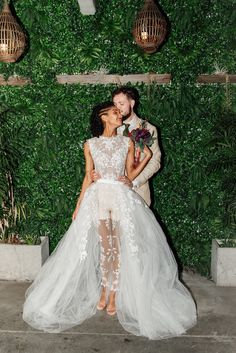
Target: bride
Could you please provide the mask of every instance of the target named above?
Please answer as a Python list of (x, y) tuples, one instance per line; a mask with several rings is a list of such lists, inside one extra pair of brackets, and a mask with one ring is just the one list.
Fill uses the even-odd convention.
[[(106, 310), (108, 315), (117, 315), (120, 324), (128, 331), (136, 335), (146, 336), (151, 339), (160, 339), (180, 335), (196, 323), (196, 307), (190, 293), (179, 280), (176, 262), (160, 226), (151, 211), (139, 195), (123, 182), (125, 173), (131, 181), (141, 172), (151, 157), (151, 150), (146, 146), (144, 150), (145, 156), (138, 166), (134, 169), (134, 145), (130, 138), (116, 134), (116, 129), (123, 124), (120, 112), (111, 102), (95, 106), (92, 116), (92, 132), (94, 137), (85, 142), (84, 147), (86, 170), (81, 192), (73, 215), (71, 225), (26, 292), (26, 298), (23, 308), (23, 319), (34, 328), (50, 332), (60, 332), (82, 323), (86, 319), (95, 314), (97, 310)], [(97, 181), (92, 183), (91, 172), (94, 168), (102, 177)]]

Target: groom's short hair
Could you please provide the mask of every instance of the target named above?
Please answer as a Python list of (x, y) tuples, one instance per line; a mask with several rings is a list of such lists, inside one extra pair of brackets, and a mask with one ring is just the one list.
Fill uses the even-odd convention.
[(117, 95), (121, 93), (125, 94), (127, 97), (127, 98), (131, 99), (135, 101), (135, 105), (136, 107), (139, 103), (139, 95), (138, 90), (132, 87), (126, 86), (122, 86), (113, 91), (112, 95), (112, 99)]

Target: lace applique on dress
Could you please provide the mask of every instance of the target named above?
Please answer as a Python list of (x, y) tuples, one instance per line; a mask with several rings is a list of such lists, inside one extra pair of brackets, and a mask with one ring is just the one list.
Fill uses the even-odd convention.
[[(107, 287), (114, 291), (117, 291), (120, 269), (120, 227), (126, 230), (126, 236), (130, 238), (130, 245), (133, 250), (135, 249), (130, 231), (132, 227), (127, 228), (127, 221), (122, 219), (120, 209), (122, 194), (120, 188), (118, 190), (116, 185), (122, 185), (117, 180), (119, 176), (124, 175), (125, 169), (125, 165), (129, 143), (129, 138), (118, 135), (113, 137), (105, 137), (93, 138), (88, 141), (96, 172), (100, 173), (101, 179), (97, 184), (98, 214), (98, 234), (100, 241), (101, 250), (100, 255), (100, 266), (102, 274), (102, 286)], [(129, 218), (128, 211), (126, 216)]]
[(196, 322), (196, 308), (190, 294), (178, 279), (178, 269), (173, 255), (170, 250), (163, 232), (150, 209), (146, 208), (144, 201), (131, 189), (116, 179), (124, 173), (129, 138), (121, 136), (110, 139), (102, 138), (94, 138), (88, 141), (96, 170), (102, 175), (102, 181), (93, 183), (88, 188), (85, 193), (76, 218), (51, 255), (42, 267), (34, 281), (27, 291), (23, 311), (23, 319), (35, 328), (50, 332), (60, 332), (81, 323), (96, 313), (96, 309), (101, 293), (101, 285), (113, 291), (117, 291), (116, 304), (118, 319), (124, 328), (135, 335), (148, 337), (152, 339), (160, 339), (182, 334)]
[(128, 149), (129, 138), (124, 136), (117, 135), (113, 137), (108, 137), (100, 136), (99, 138), (95, 137), (88, 140), (89, 145), (91, 154), (95, 165), (95, 170), (100, 174), (103, 179), (107, 179), (116, 180), (119, 176), (124, 174), (125, 163)]

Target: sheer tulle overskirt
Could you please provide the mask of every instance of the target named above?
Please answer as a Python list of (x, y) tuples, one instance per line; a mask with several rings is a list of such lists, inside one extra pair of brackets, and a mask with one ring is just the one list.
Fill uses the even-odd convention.
[(159, 339), (179, 335), (195, 324), (196, 320), (196, 311), (195, 304), (189, 292), (178, 279), (177, 265), (162, 230), (151, 211), (137, 194), (126, 186), (120, 183), (108, 184), (104, 183), (94, 183), (87, 190), (76, 218), (71, 224), (68, 230), (42, 268), (37, 277), (26, 293), (26, 299), (23, 309), (23, 319), (33, 327), (50, 332), (60, 332), (81, 323), (96, 313), (96, 306), (100, 296), (102, 276), (100, 262), (101, 248), (98, 231), (99, 221), (101, 217), (101, 207), (99, 195), (106, 195), (117, 206), (114, 213), (115, 221), (119, 223), (120, 258), (118, 287), (116, 296), (117, 316), (124, 329), (136, 335), (146, 336), (151, 339)]

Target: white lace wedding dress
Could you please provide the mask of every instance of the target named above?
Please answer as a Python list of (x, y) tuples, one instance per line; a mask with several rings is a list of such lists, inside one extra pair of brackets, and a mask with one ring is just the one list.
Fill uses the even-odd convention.
[(117, 317), (124, 329), (136, 335), (146, 336), (151, 339), (160, 339), (182, 334), (196, 323), (196, 311), (195, 304), (189, 292), (178, 279), (177, 265), (162, 230), (151, 211), (142, 199), (131, 189), (117, 180), (118, 176), (123, 175), (128, 148), (129, 138), (120, 135), (110, 138), (106, 137), (92, 138), (88, 140), (89, 145), (96, 169), (101, 175), (102, 179), (90, 185), (85, 194), (76, 218), (72, 223), (54, 251), (43, 266), (35, 280), (26, 292), (26, 300), (23, 307), (23, 319), (35, 328), (50, 332), (60, 332), (79, 324), (96, 313), (97, 307), (101, 292), (101, 286), (105, 286), (108, 290), (116, 290), (116, 297)]

